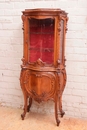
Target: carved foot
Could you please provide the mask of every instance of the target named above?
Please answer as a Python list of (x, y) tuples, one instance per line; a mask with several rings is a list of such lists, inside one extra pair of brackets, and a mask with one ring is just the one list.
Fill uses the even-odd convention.
[(59, 126), (60, 122), (60, 120), (57, 120), (57, 126)]
[(22, 120), (24, 120), (25, 114), (24, 113), (22, 114), (21, 115)]
[(62, 117), (66, 114), (65, 113), (63, 110), (61, 113), (61, 117)]

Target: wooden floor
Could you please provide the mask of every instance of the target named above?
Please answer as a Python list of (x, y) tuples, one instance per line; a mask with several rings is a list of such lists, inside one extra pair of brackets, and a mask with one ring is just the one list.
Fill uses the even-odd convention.
[(54, 116), (55, 115), (49, 115), (45, 114), (37, 113), (31, 111), (31, 112), (26, 114), (25, 120), (21, 120), (20, 114), (24, 111), (20, 109), (15, 109), (3, 107), (0, 107), (0, 130), (87, 130), (87, 120), (76, 119), (67, 117), (65, 116), (64, 118), (60, 118), (60, 120), (61, 122), (59, 127), (56, 126), (56, 122)]

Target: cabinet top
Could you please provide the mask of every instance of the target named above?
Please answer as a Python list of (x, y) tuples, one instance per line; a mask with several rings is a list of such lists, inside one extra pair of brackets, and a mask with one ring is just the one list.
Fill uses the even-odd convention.
[(38, 8), (36, 9), (26, 9), (23, 11), (21, 12), (25, 15), (56, 15), (61, 14), (67, 16), (67, 13), (63, 10), (56, 8), (57, 9), (53, 8), (55, 9), (51, 8)]

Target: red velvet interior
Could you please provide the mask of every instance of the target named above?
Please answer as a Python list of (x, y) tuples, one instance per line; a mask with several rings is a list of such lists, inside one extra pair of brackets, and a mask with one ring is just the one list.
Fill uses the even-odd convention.
[(29, 36), (30, 41), (29, 50), (30, 50), (29, 57), (29, 61), (32, 62), (33, 62), (39, 59), (39, 58), (43, 61), (47, 63), (53, 63), (53, 59), (54, 47), (54, 20), (50, 19), (39, 20), (37, 19), (31, 19), (29, 20), (30, 30), (30, 38)]

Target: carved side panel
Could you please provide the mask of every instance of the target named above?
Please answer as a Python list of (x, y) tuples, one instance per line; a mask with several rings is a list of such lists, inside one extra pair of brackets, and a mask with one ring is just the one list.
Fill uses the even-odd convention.
[(44, 73), (31, 71), (26, 71), (25, 80), (25, 87), (30, 96), (34, 98), (36, 101), (40, 103), (41, 101), (45, 101), (49, 99), (54, 96), (55, 90), (56, 90), (55, 87), (55, 75), (50, 72), (51, 73), (42, 72)]

